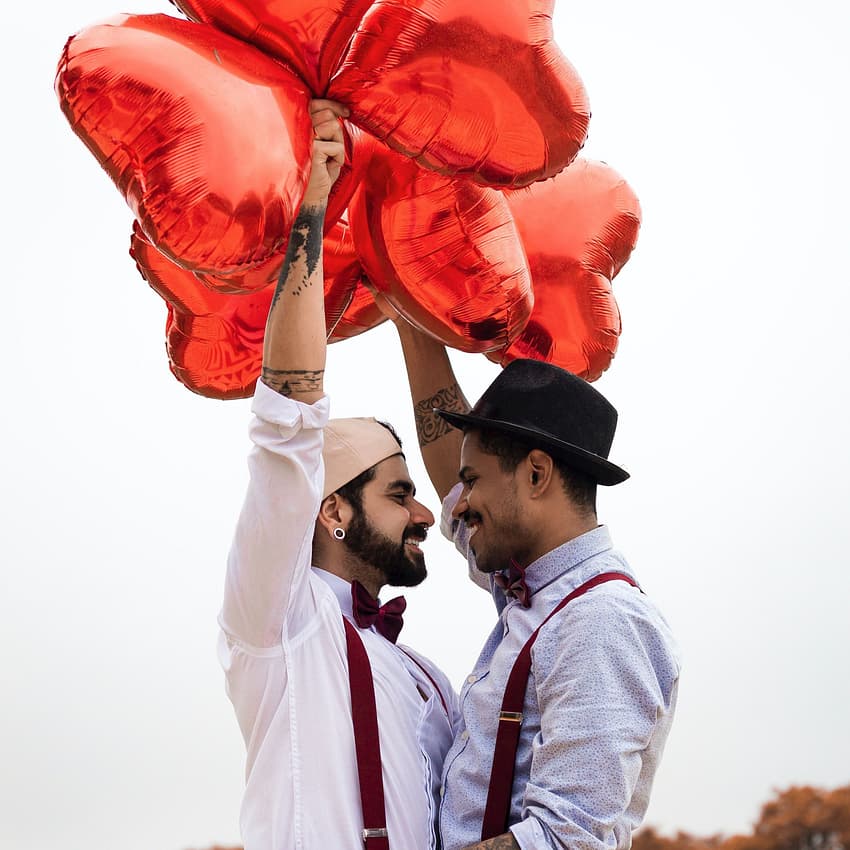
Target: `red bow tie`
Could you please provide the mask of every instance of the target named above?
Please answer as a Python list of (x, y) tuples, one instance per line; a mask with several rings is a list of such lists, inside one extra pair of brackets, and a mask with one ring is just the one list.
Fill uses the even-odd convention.
[(518, 564), (512, 559), (506, 575), (504, 573), (494, 573), (494, 582), (502, 589), (507, 597), (515, 597), (525, 608), (529, 608), (531, 604), (530, 597), (530, 592), (525, 579), (525, 569)]
[(354, 620), (359, 627), (364, 629), (374, 625), (379, 634), (391, 642), (395, 643), (402, 628), (403, 622), (402, 615), (406, 608), (406, 601), (403, 596), (394, 597), (384, 605), (379, 607), (377, 602), (360, 582), (354, 580), (351, 585), (352, 593), (352, 604)]

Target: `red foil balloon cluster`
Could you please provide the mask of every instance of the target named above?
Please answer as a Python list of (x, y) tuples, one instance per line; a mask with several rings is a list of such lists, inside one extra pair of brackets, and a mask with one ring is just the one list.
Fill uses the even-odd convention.
[(59, 61), (55, 88), (67, 120), (112, 179), (135, 215), (130, 251), (142, 276), (167, 303), (166, 344), (171, 371), (187, 388), (211, 398), (250, 396), (259, 373), (266, 316), (310, 167), (309, 99), (322, 96), (343, 102), (352, 111), (346, 129), (347, 163), (330, 197), (325, 234), (325, 306), (330, 342), (364, 332), (384, 320), (369, 291), (378, 290), (413, 324), (447, 344), (503, 363), (522, 356), (548, 360), (593, 380), (610, 364), (621, 326), (610, 283), (634, 248), (641, 216), (636, 198), (624, 181), (607, 166), (575, 159), (586, 137), (590, 111), (582, 81), (553, 41), (550, 0), (171, 0), (186, 17), (122, 15), (70, 37)]

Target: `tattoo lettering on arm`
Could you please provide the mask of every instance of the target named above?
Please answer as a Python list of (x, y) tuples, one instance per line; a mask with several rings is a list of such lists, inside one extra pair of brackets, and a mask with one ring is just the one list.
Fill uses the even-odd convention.
[(290, 396), (295, 393), (305, 393), (321, 391), (324, 370), (278, 370), (263, 366), (262, 373), (262, 379), (265, 384), (280, 394), (286, 396)]
[(414, 413), (418, 439), (420, 447), (424, 447), (451, 431), (452, 427), (444, 419), (434, 412), (433, 408), (439, 408), (460, 413), (468, 413), (470, 407), (458, 384), (455, 383), (449, 387), (443, 388), (433, 395), (416, 403), (414, 407)]
[[(292, 295), (299, 296), (303, 289), (313, 284), (311, 277), (315, 271), (322, 252), (323, 228), (325, 211), (323, 206), (306, 206), (301, 208), (292, 228), (289, 243), (272, 302), (272, 308), (276, 305), (284, 289), (290, 284)], [(290, 281), (290, 276), (295, 265), (304, 265), (299, 278)]]
[(520, 846), (514, 837), (512, 833), (508, 832), (468, 847), (467, 850), (520, 850)]

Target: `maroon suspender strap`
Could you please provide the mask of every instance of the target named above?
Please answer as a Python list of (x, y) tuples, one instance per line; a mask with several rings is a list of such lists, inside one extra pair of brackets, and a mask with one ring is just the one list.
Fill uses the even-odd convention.
[(355, 627), (343, 616), (346, 638), (354, 736), (364, 829), (362, 836), (366, 850), (389, 850), (378, 726), (373, 677), (368, 655)]
[(540, 631), (547, 622), (570, 602), (598, 585), (609, 581), (622, 580), (637, 588), (636, 582), (628, 575), (616, 572), (608, 572), (597, 575), (574, 590), (555, 607), (532, 634), (516, 658), (507, 682), (500, 712), (488, 793), (483, 820), (481, 837), (482, 841), (504, 833), (507, 829), (518, 745), (523, 717), (522, 713), (531, 666), (531, 651)]
[(419, 669), (421, 670), (431, 683), (441, 702), (444, 711), (451, 725), (451, 717), (445, 697), (437, 684), (434, 678), (425, 667), (409, 652), (402, 647), (397, 647), (412, 661), (416, 664)]

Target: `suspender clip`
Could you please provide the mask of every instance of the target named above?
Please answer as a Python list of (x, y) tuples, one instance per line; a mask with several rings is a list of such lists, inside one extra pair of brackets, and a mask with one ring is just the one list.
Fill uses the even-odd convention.
[(507, 721), (521, 723), (523, 719), (523, 714), (520, 712), (516, 712), (500, 711), (499, 716), (499, 721)]
[(388, 838), (388, 832), (386, 828), (363, 828), (362, 835), (364, 842), (368, 841), (371, 838)]

